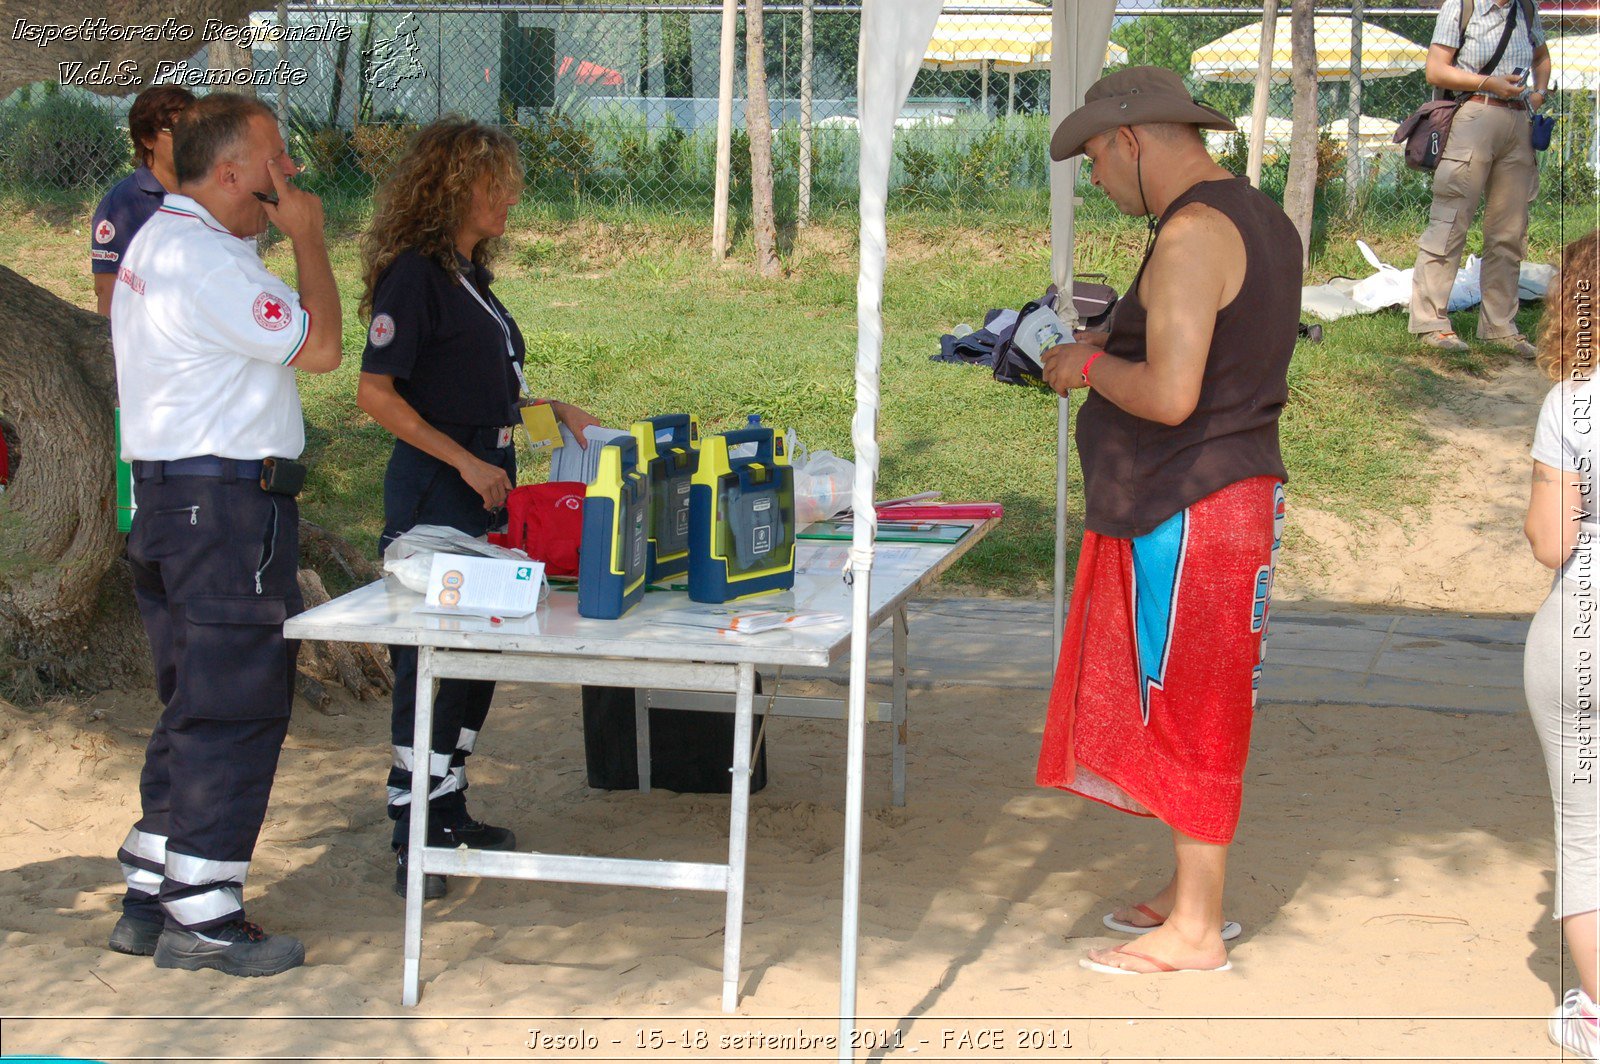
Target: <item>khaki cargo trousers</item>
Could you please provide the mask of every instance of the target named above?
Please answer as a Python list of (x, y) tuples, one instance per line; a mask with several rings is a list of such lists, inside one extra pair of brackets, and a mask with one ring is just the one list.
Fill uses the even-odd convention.
[(1538, 189), (1538, 168), (1530, 137), (1529, 112), (1498, 107), (1473, 98), (1459, 107), (1434, 176), (1429, 222), (1420, 239), (1413, 277), (1409, 331), (1418, 334), (1452, 329), (1447, 312), (1449, 294), (1461, 262), (1465, 242), (1481, 200), (1485, 201), (1481, 278), (1483, 299), (1476, 336), (1486, 341), (1515, 335), (1520, 265), (1525, 252), (1530, 203)]

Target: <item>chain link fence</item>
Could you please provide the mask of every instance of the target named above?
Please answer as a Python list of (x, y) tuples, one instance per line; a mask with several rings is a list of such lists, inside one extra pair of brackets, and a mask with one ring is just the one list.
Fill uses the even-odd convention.
[[(524, 146), (528, 201), (559, 211), (593, 205), (710, 217), (714, 189), (721, 10), (716, 4), (568, 3), (479, 5), (297, 4), (253, 15), (249, 25), (165, 73), (199, 93), (246, 83), (279, 110), (292, 151), (307, 169), (307, 183), (326, 198), (358, 213), (418, 125), (449, 113), (505, 125)], [(948, 5), (900, 122), (891, 207), (950, 206), (977, 209), (1047, 196), (1050, 8), (1045, 4), (956, 0)], [(1319, 203), (1330, 214), (1426, 217), (1429, 176), (1408, 170), (1391, 138), (1396, 123), (1430, 96), (1421, 68), (1436, 17), (1430, 9), (1369, 6), (1354, 20), (1348, 9), (1318, 14)], [(818, 4), (809, 19), (797, 3), (770, 3), (765, 15), (765, 68), (774, 126), (775, 188), (780, 216), (794, 217), (806, 174), (812, 212), (853, 211), (859, 150), (854, 96), (860, 7)], [(31, 195), (96, 196), (131, 167), (124, 122), (133, 96), (106, 99), (69, 86), (39, 84), (0, 102), (0, 183)], [(1184, 74), (1192, 92), (1248, 128), (1262, 25), (1260, 9), (1186, 6), (1119, 8), (1106, 58), (1107, 70), (1128, 64), (1158, 64)], [(1551, 110), (1562, 115), (1553, 149), (1542, 156), (1541, 204), (1594, 202), (1597, 145), (1594, 90), (1600, 80), (1595, 18), (1546, 23), (1557, 64)], [(1263, 188), (1280, 195), (1289, 165), (1288, 17), (1279, 20), (1262, 175)], [(749, 155), (744, 126), (745, 45), (742, 15), (737, 23), (732, 184), (735, 205), (748, 196)], [(1208, 135), (1213, 152), (1228, 168), (1244, 172), (1247, 147), (1244, 133)]]

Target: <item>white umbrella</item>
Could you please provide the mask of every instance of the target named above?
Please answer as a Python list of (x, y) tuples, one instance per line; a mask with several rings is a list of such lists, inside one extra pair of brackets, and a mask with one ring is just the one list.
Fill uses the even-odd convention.
[(1600, 34), (1584, 34), (1549, 39), (1548, 44), (1552, 66), (1550, 84), (1561, 91), (1600, 91)]
[[(1268, 116), (1265, 123), (1263, 141), (1264, 150), (1270, 151), (1287, 148), (1291, 140), (1292, 123), (1289, 119)], [(1227, 150), (1236, 133), (1223, 130), (1202, 130), (1209, 151), (1222, 152)], [(1232, 120), (1240, 131), (1248, 131), (1252, 118), (1249, 114), (1236, 117)]]
[[(1363, 153), (1371, 153), (1403, 150), (1403, 146), (1393, 142), (1393, 136), (1398, 128), (1398, 123), (1372, 115), (1362, 115), (1358, 116), (1357, 131), (1358, 146)], [(1320, 134), (1331, 136), (1337, 143), (1344, 145), (1348, 143), (1350, 119), (1342, 118), (1321, 127)]]

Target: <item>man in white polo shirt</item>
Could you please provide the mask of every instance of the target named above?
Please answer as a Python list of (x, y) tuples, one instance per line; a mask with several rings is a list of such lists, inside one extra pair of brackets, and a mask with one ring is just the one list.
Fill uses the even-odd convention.
[[(189, 107), (173, 132), (177, 189), (136, 235), (119, 265), (110, 313), (122, 417), (123, 458), (133, 463), (137, 508), (128, 544), (137, 602), (150, 640), (163, 712), (152, 733), (140, 782), (142, 815), (119, 850), (128, 890), (109, 948), (154, 958), (158, 968), (209, 968), (241, 976), (272, 975), (304, 963), (302, 943), (287, 935), (269, 935), (244, 919), (243, 884), (262, 822), (290, 712), (297, 645), (283, 639), (282, 623), (303, 607), (297, 587), (299, 458), (305, 439), (294, 373), (336, 370), (341, 358), (341, 307), (324, 243), (321, 200), (289, 183), (295, 172), (270, 107), (240, 95), (214, 94)], [(263, 268), (251, 240), (272, 222), (294, 243), (299, 294)]]

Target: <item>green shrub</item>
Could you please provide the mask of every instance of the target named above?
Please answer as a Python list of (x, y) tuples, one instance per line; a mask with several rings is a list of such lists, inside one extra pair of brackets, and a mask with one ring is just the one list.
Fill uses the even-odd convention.
[(912, 198), (930, 198), (934, 195), (938, 182), (940, 166), (937, 154), (930, 149), (919, 145), (914, 141), (907, 140), (902, 145), (897, 154), (905, 177), (899, 191)]
[(90, 100), (62, 93), (53, 85), (40, 95), (25, 94), (0, 108), (0, 175), (17, 184), (67, 189), (83, 183), (101, 185), (107, 176), (126, 170), (131, 144), (106, 112)]
[(665, 126), (657, 137), (654, 148), (657, 177), (662, 182), (674, 180), (678, 174), (680, 163), (680, 151), (687, 134), (676, 123), (672, 116), (668, 114)]
[(1009, 186), (1011, 179), (1011, 156), (1003, 129), (995, 128), (986, 133), (970, 145), (955, 163), (957, 192), (966, 198), (974, 199)]
[(748, 134), (744, 129), (733, 129), (730, 138), (731, 155), (729, 164), (730, 178), (730, 192), (733, 197), (750, 188), (752, 177), (751, 143)]
[(335, 124), (329, 124), (304, 107), (294, 107), (284, 122), (291, 152), (309, 171), (309, 175), (325, 182), (342, 182), (351, 177), (357, 164), (349, 132)]
[(1569, 203), (1592, 207), (1596, 200), (1598, 191), (1596, 175), (1586, 156), (1571, 156), (1561, 170), (1560, 188), (1562, 197)]
[(351, 137), (358, 165), (374, 182), (381, 183), (392, 173), (417, 129), (415, 125), (392, 123), (378, 123), (357, 126)]
[(582, 123), (559, 111), (552, 111), (547, 114), (538, 115), (529, 123), (518, 122), (509, 111), (506, 116), (506, 129), (519, 143), (528, 180), (534, 184), (540, 184), (557, 175), (564, 175), (570, 182), (574, 197), (582, 196), (583, 182), (596, 171), (596, 141)]

